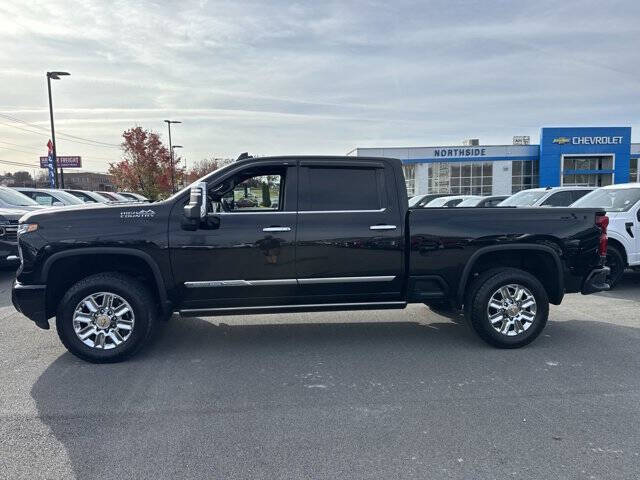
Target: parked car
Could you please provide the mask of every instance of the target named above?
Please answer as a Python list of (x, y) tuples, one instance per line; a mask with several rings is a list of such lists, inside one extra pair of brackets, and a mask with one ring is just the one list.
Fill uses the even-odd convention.
[(19, 209), (20, 208), (0, 208), (0, 267), (6, 267), (12, 265), (17, 265), (19, 262), (17, 236), (18, 223), (20, 218), (31, 210)]
[(421, 208), (423, 207), (432, 200), (441, 197), (448, 196), (451, 194), (419, 194), (421, 195), (416, 195), (410, 198), (408, 202), (409, 208)]
[(481, 199), (481, 196), (465, 195), (450, 195), (436, 198), (432, 200), (426, 204), (422, 208), (447, 207), (454, 207), (461, 203), (463, 200)]
[(640, 268), (640, 183), (629, 183), (606, 186), (589, 193), (574, 203), (572, 207), (602, 208), (606, 211), (609, 218), (608, 234), (609, 238), (606, 263), (610, 270), (608, 281), (612, 287), (618, 283), (622, 276), (626, 267)]
[(65, 206), (83, 204), (81, 200), (69, 193), (62, 190), (56, 189), (30, 188), (24, 187), (14, 187), (14, 189), (34, 200), (37, 204), (45, 206)]
[(595, 189), (595, 187), (581, 187), (567, 186), (565, 187), (556, 187), (536, 188), (523, 190), (512, 195), (498, 204), (501, 207), (535, 207), (539, 206), (548, 207), (567, 207), (582, 197)]
[(96, 192), (83, 190), (69, 189), (63, 190), (73, 195), (81, 200), (86, 203), (108, 203), (112, 202), (112, 200)]
[(0, 187), (0, 208), (8, 208), (10, 209), (17, 208), (21, 210), (35, 210), (43, 208), (43, 207), (27, 196), (9, 187)]
[(144, 196), (137, 193), (131, 192), (118, 192), (119, 195), (133, 201), (137, 201), (142, 202), (151, 203), (151, 200)]
[(132, 200), (115, 192), (99, 191), (95, 192), (109, 199), (112, 202), (131, 202)]
[[(603, 209), (409, 209), (401, 162), (395, 159), (352, 157), (265, 157), (242, 159), (207, 175), (202, 181), (162, 201), (146, 206), (118, 204), (111, 208), (47, 209), (21, 217), (19, 239), (22, 264), (12, 290), (12, 300), (17, 309), (41, 328), (49, 329), (49, 318), (56, 317), (57, 332), (65, 346), (78, 357), (95, 362), (117, 362), (135, 353), (148, 340), (156, 321), (176, 311), (185, 316), (272, 312), (362, 309), (403, 309), (410, 303), (425, 303), (436, 308), (463, 309), (475, 331), (487, 342), (501, 348), (517, 348), (534, 340), (546, 325), (550, 304), (560, 304), (565, 293), (580, 292), (584, 294), (605, 290), (606, 217)], [(238, 210), (226, 199), (267, 177), (278, 180), (278, 207), (256, 211)]]
[(495, 196), (487, 196), (470, 198), (462, 201), (455, 207), (477, 207), (482, 208), (489, 207), (493, 207), (497, 206), (500, 202), (508, 198), (508, 195), (497, 195)]

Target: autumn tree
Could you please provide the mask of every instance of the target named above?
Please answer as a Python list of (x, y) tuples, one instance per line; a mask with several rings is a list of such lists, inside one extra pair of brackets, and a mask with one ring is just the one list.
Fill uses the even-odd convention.
[[(167, 197), (172, 193), (172, 173), (169, 149), (163, 145), (158, 134), (140, 127), (135, 127), (124, 131), (123, 136), (124, 140), (121, 145), (123, 152), (123, 157), (121, 161), (111, 164), (108, 173), (113, 175), (115, 184), (119, 189), (138, 193), (154, 200)], [(180, 166), (181, 158), (176, 156), (174, 163), (176, 183), (183, 173)]]
[(233, 161), (228, 159), (209, 157), (196, 162), (188, 171), (186, 175), (186, 180), (188, 184), (192, 183), (210, 173), (232, 162)]

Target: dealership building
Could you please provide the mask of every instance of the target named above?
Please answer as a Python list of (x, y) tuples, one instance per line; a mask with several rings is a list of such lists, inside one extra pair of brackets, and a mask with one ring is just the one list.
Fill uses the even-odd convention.
[(402, 162), (409, 195), (436, 193), (487, 195), (499, 195), (510, 194), (528, 188), (554, 186), (603, 186), (615, 183), (638, 182), (638, 159), (640, 155), (640, 144), (631, 144), (631, 127), (581, 127), (551, 128), (541, 128), (540, 141), (538, 145), (529, 144), (528, 137), (514, 137), (513, 145), (481, 145), (476, 141), (468, 141), (459, 146), (372, 148), (356, 148), (347, 155), (399, 158)]

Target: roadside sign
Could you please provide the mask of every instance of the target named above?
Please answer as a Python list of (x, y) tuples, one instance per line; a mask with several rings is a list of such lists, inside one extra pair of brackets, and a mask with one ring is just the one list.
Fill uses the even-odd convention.
[[(57, 156), (57, 166), (64, 168), (81, 168), (81, 156)], [(48, 157), (40, 157), (40, 168), (48, 168)]]

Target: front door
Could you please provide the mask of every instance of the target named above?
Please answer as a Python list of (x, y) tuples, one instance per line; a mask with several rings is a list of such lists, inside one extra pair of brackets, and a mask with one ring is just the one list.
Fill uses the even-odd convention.
[(361, 161), (301, 160), (299, 171), (299, 204), (296, 267), (301, 303), (350, 303), (396, 301), (401, 299), (403, 263), (403, 235), (404, 223), (398, 203), (397, 184), (393, 170), (383, 161), (369, 162)]
[(238, 306), (290, 304), (296, 295), (295, 256), (297, 186), (295, 165), (255, 163), (232, 172), (208, 186), (207, 200), (208, 210), (207, 219), (197, 231), (186, 231), (174, 226), (171, 233), (172, 268), (184, 301), (180, 309), (232, 308)]

